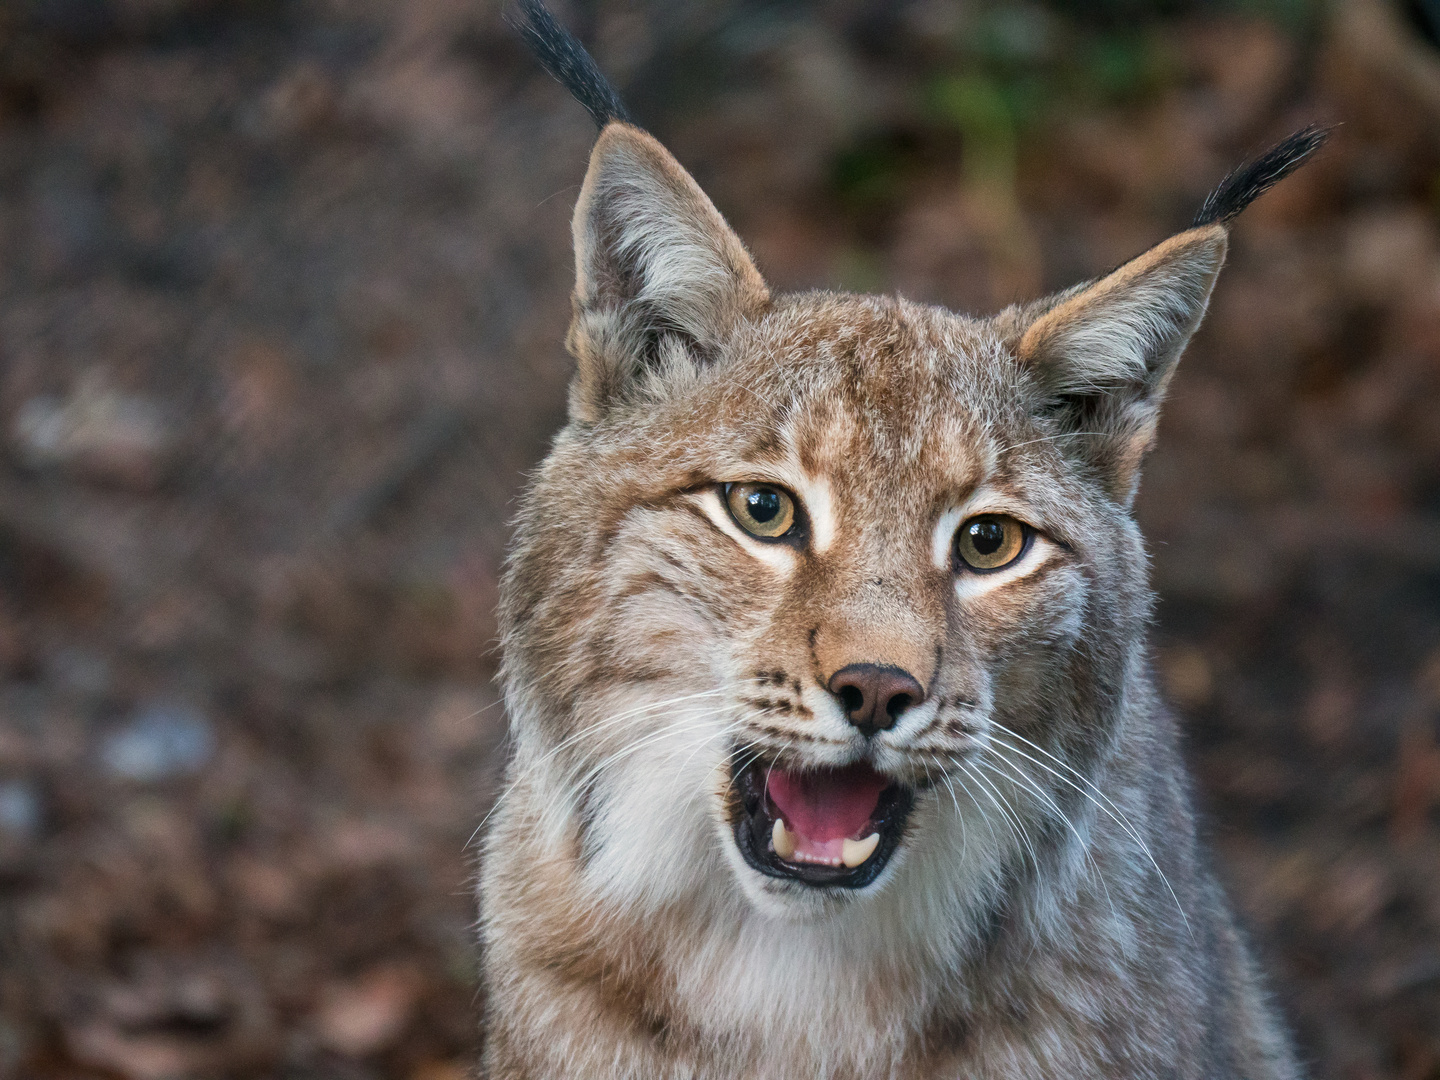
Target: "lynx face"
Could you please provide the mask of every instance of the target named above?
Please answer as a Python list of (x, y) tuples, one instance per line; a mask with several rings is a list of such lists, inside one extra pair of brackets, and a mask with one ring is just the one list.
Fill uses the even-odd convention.
[(1169, 376), (1204, 310), (1226, 250), (1226, 222), (1320, 146), (1325, 132), (1306, 128), (1224, 179), (1189, 228), (1099, 280), (981, 321), (897, 299), (816, 293), (773, 297), (741, 244), (691, 178), (657, 142), (626, 122), (623, 104), (588, 55), (537, 0), (518, 0), (521, 34), (602, 127), (575, 213), (576, 287), (568, 346), (578, 362), (567, 424), (526, 495), (502, 592), (503, 674), (516, 751), (484, 845), (481, 886), (487, 1073), (499, 1080), (547, 1077), (856, 1080), (861, 1077), (1298, 1078), (1300, 1072), (1197, 845), (1174, 724), (1153, 693), (1144, 650), (1149, 591), (1130, 504)]
[(1142, 551), (1128, 509), (1165, 380), (1203, 310), (1226, 247), (1221, 225), (1190, 229), (1091, 286), (983, 322), (895, 299), (824, 294), (772, 298), (736, 238), (688, 176), (656, 142), (632, 127), (612, 123), (598, 142), (576, 215), (577, 291), (570, 345), (580, 364), (571, 402), (572, 419), (540, 473), (522, 514), (504, 598), (506, 673), (519, 746), (511, 784), (546, 806), (534, 827), (552, 849), (572, 851), (597, 897), (655, 910), (698, 891), (736, 889), (764, 912), (816, 917), (886, 890), (954, 892), (966, 871), (981, 877), (1026, 836), (1020, 806), (1074, 799), (1046, 759), (1061, 752), (1072, 767), (1101, 750), (1147, 609)]

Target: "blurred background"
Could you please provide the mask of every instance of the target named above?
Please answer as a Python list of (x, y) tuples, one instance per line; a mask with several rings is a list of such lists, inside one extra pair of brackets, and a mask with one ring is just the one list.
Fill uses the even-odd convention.
[[(249, 1077), (462, 1080), (478, 1049), (470, 837), (494, 793), (505, 723), (492, 686), (495, 583), (517, 491), (563, 418), (570, 263), (567, 222), (593, 136), (587, 116), (521, 52), (490, 0), (3, 0), (0, 4), (0, 1077), (149, 1080)], [(555, 0), (651, 129), (692, 169), (779, 287), (881, 290), (980, 312), (1101, 272), (1184, 226), (1207, 190), (1245, 155), (1314, 119), (1343, 125), (1323, 154), (1242, 217), (1210, 316), (1180, 369), (1138, 503), (1160, 594), (1155, 661), (1185, 724), (1218, 861), (1317, 1078), (1440, 1079), (1440, 63), (1434, 7), (1391, 0), (988, 2), (961, 0)]]

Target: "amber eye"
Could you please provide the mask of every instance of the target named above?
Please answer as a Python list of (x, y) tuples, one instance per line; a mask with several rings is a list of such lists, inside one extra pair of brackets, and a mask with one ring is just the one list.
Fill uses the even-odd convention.
[(783, 490), (771, 485), (755, 483), (730, 483), (724, 489), (727, 505), (737, 524), (748, 533), (761, 539), (777, 539), (783, 537), (793, 528), (796, 518), (795, 498)]
[(1000, 515), (982, 515), (970, 519), (962, 524), (955, 537), (954, 550), (958, 559), (971, 569), (981, 571), (997, 570), (1016, 560), (1026, 547), (1027, 529), (1022, 523), (1011, 517)]

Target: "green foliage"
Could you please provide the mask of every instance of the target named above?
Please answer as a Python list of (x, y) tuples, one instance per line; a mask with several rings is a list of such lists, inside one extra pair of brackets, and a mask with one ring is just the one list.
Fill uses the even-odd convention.
[(1147, 21), (1097, 25), (1036, 6), (997, 4), (985, 9), (958, 41), (953, 66), (969, 80), (985, 79), (990, 85), (990, 95), (1003, 102), (1012, 125), (1020, 132), (1037, 124), (1055, 106), (1121, 106), (1149, 101), (1175, 82), (1177, 71), (1156, 26)]
[(929, 113), (954, 127), (961, 135), (964, 153), (962, 165), (966, 179), (972, 182), (1011, 181), (1014, 171), (1017, 135), (1017, 114), (1022, 108), (1033, 107), (1030, 101), (1022, 106), (1015, 91), (1019, 83), (1009, 83), (977, 73), (970, 75), (946, 75), (933, 81), (929, 90)]
[(1310, 34), (1316, 31), (1325, 11), (1325, 5), (1317, 0), (1229, 0), (1220, 7), (1238, 14), (1267, 20), (1294, 35)]
[(1271, 20), (1291, 34), (1313, 32), (1321, 15), (1320, 0), (1049, 0), (1044, 3), (1019, 0), (992, 0), (975, 5), (957, 28), (948, 51), (922, 80), (912, 120), (867, 134), (835, 156), (831, 173), (832, 188), (844, 208), (865, 218), (879, 217), (902, 201), (908, 184), (927, 170), (957, 168), (966, 184), (1013, 185), (1020, 147), (1056, 114), (1139, 107), (1155, 101), (1179, 83), (1184, 73), (1169, 44), (1177, 18), (1220, 11)]
[(1080, 61), (1070, 74), (1076, 81), (1078, 95), (1098, 102), (1121, 105), (1144, 101), (1155, 97), (1175, 82), (1177, 72), (1173, 62), (1156, 34), (1142, 29), (1138, 31), (1112, 31), (1098, 35), (1086, 42), (1078, 52)]
[(891, 202), (899, 196), (908, 149), (905, 138), (891, 131), (868, 136), (842, 151), (836, 157), (832, 168), (831, 187), (850, 209), (863, 212)]

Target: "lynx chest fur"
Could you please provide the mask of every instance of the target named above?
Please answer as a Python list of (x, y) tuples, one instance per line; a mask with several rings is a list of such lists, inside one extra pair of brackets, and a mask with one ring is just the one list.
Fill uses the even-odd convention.
[(1320, 144), (1322, 133), (1306, 130), (1225, 181), (1187, 229), (1101, 279), (982, 320), (882, 296), (772, 294), (737, 238), (681, 166), (626, 115), (583, 51), (534, 0), (524, 5), (527, 38), (603, 125), (573, 219), (577, 264), (570, 419), (526, 496), (502, 593), (504, 677), (516, 751), (484, 845), (482, 880), (487, 1073), (494, 1078), (1208, 1077), (1295, 1078), (1299, 1071), (1197, 842), (1174, 723), (1157, 699), (1146, 661), (1146, 556), (1129, 509), (1166, 385), (1224, 261), (1228, 219)]

